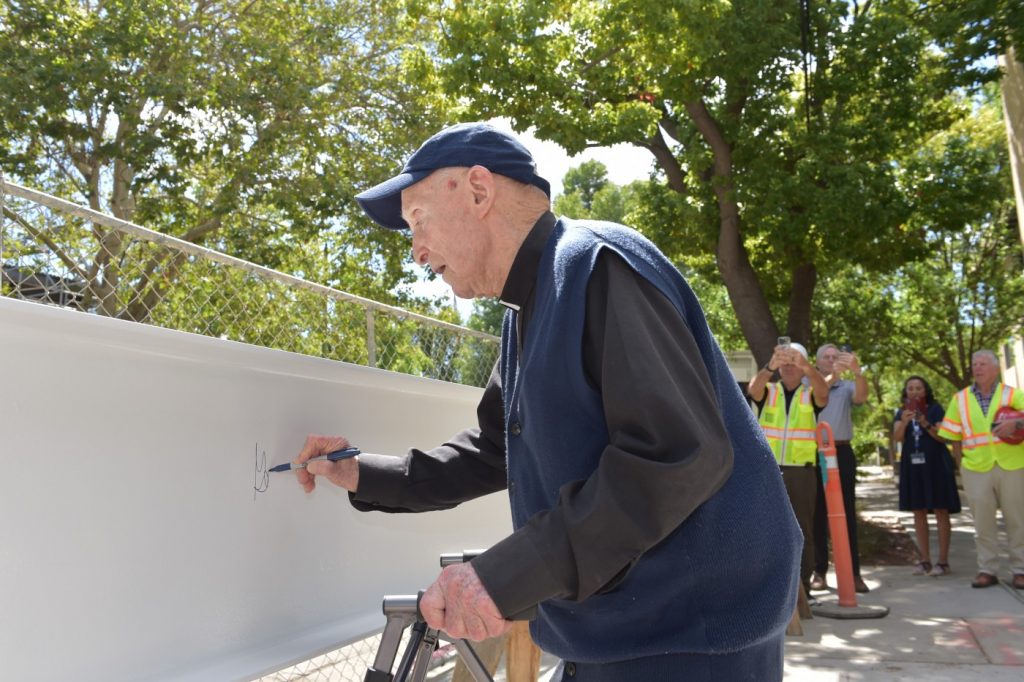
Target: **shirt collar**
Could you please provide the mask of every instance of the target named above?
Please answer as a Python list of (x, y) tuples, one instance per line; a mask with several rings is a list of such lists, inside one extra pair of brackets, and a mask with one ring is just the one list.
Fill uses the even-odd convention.
[(991, 391), (987, 394), (983, 392), (977, 383), (972, 383), (972, 387), (974, 394), (980, 398), (990, 398), (995, 395), (995, 394), (1000, 387), (1001, 383), (1002, 382), (998, 381), (993, 384)]
[(518, 312), (528, 301), (533, 290), (540, 265), (540, 261), (547, 243), (555, 227), (556, 219), (553, 213), (547, 211), (536, 222), (526, 237), (514, 260), (500, 297), (500, 302), (505, 306)]

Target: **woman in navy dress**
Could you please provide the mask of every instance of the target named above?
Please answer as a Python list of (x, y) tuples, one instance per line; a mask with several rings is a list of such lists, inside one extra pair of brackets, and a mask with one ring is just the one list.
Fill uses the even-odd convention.
[[(950, 514), (962, 510), (956, 485), (953, 460), (945, 443), (937, 437), (937, 430), (944, 417), (944, 409), (935, 401), (932, 389), (926, 380), (919, 376), (911, 376), (905, 382), (902, 394), (903, 407), (896, 412), (894, 426), (894, 440), (902, 442), (899, 489), (899, 510), (913, 512), (918, 548), (921, 560), (913, 571), (915, 575), (941, 576), (950, 572), (948, 558), (951, 534)], [(928, 513), (935, 513), (938, 530), (939, 551), (937, 563), (933, 566), (930, 558)]]

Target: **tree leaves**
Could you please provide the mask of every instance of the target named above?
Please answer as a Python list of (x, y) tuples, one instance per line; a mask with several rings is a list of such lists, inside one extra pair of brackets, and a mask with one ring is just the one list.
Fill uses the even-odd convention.
[(446, 103), (437, 95), (431, 61), (423, 57), (431, 42), (432, 27), (407, 15), (400, 0), (379, 0), (370, 5), (352, 0), (269, 0), (253, 3), (170, 0), (114, 0), (97, 9), (83, 0), (29, 0), (5, 5), (0, 26), (0, 81), (6, 84), (0, 104), (0, 164), (9, 175), (65, 197), (85, 200), (94, 208), (276, 268), (291, 260), (296, 244), (313, 240), (332, 255), (300, 267), (306, 274), (385, 300), (396, 283), (409, 279), (402, 265), (409, 248), (400, 237), (372, 227), (352, 200), (355, 192), (392, 174), (416, 145), (439, 127), (446, 116)]
[(666, 187), (684, 197), (684, 204), (657, 203), (647, 224), (667, 252), (712, 250), (748, 343), (760, 358), (769, 352), (779, 327), (806, 341), (811, 335), (810, 313), (818, 271), (856, 264), (870, 272), (883, 273), (922, 253), (924, 237), (906, 227), (915, 206), (906, 191), (904, 161), (908, 154), (967, 113), (946, 97), (948, 64), (934, 50), (933, 36), (916, 14), (919, 4), (910, 0), (885, 3), (815, 5), (809, 20), (809, 79), (803, 77), (798, 5), (752, 2), (553, 2), (480, 0), (432, 10), (445, 35), (439, 47), (445, 89), (464, 98), (463, 117), (508, 116), (518, 130), (533, 126), (538, 137), (556, 141), (572, 153), (589, 146), (628, 142), (650, 149), (662, 171)]

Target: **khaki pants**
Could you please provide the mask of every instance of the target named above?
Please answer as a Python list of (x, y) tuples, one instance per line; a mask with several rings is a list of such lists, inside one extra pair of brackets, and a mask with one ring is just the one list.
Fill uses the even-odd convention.
[(1002, 509), (1008, 535), (1009, 558), (1010, 570), (1015, 575), (1024, 573), (1024, 469), (1008, 471), (996, 464), (989, 472), (978, 472), (962, 469), (964, 489), (974, 516), (976, 553), (979, 571), (998, 576), (999, 562), (996, 511)]

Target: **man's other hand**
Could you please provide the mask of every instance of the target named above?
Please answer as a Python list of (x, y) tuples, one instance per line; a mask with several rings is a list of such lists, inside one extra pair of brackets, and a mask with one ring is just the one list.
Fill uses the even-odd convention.
[(503, 635), (513, 624), (504, 618), (480, 581), (474, 568), (468, 562), (445, 567), (438, 578), (425, 592), (420, 601), (420, 611), (429, 626), (445, 632), (452, 637), (479, 641)]

